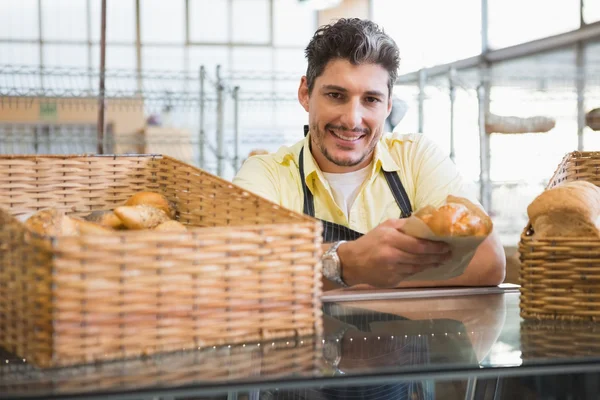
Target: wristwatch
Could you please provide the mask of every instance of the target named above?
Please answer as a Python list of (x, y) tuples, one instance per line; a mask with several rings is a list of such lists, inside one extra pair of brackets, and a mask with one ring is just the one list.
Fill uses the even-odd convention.
[(344, 287), (348, 287), (348, 285), (343, 281), (341, 276), (342, 272), (342, 268), (340, 259), (337, 253), (337, 249), (341, 244), (347, 242), (343, 240), (334, 243), (322, 256), (323, 274), (327, 279)]
[(346, 331), (350, 329), (350, 327), (343, 327), (335, 333), (326, 337), (323, 344), (323, 356), (327, 370), (323, 372), (333, 376), (343, 375), (345, 373), (338, 368), (342, 357), (342, 352), (341, 343)]

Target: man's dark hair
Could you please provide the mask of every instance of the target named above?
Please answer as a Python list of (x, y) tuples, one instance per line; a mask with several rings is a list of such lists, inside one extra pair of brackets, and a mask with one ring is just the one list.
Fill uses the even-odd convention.
[(320, 27), (315, 33), (305, 50), (308, 66), (306, 74), (309, 92), (312, 92), (316, 78), (322, 74), (328, 62), (337, 59), (345, 59), (354, 65), (365, 64), (378, 64), (385, 68), (389, 74), (388, 89), (390, 97), (397, 77), (400, 59), (399, 50), (394, 40), (390, 37), (372, 21), (355, 18), (349, 19), (342, 18), (333, 24)]

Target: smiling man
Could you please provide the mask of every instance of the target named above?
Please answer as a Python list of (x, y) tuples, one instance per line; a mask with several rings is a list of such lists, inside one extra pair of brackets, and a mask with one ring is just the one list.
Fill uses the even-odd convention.
[(251, 157), (246, 161), (234, 179), (234, 183), (284, 207), (313, 216), (323, 221), (325, 250), (323, 261), (324, 275), (331, 281), (343, 286), (366, 284), (377, 287), (454, 286), (497, 285), (504, 280), (505, 256), (497, 235), (493, 233), (479, 247), (473, 260), (461, 276), (443, 281), (408, 282), (404, 279), (425, 269), (437, 267), (451, 256), (445, 243), (422, 240), (406, 235), (402, 230), (405, 220), (413, 211), (426, 205), (440, 206), (449, 193), (476, 201), (468, 192), (464, 181), (453, 162), (424, 135), (384, 133), (384, 123), (392, 108), (392, 92), (399, 65), (399, 51), (394, 41), (370, 21), (357, 19), (341, 19), (334, 24), (321, 27), (314, 35), (305, 52), (308, 63), (307, 74), (301, 78), (298, 94), (299, 102), (308, 114), (309, 126), (305, 130), (305, 138), (291, 147), (282, 147), (277, 153)]

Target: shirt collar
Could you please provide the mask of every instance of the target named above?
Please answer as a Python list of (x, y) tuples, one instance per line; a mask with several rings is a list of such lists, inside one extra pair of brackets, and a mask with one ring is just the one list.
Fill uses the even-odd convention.
[[(305, 180), (306, 185), (312, 189), (312, 184), (315, 176), (322, 182), (326, 184), (327, 182), (317, 164), (310, 150), (310, 131), (303, 140), (301, 140), (289, 148), (283, 147), (275, 154), (275, 160), (281, 164), (286, 164), (291, 161), (298, 166), (298, 160), (300, 152), (304, 147), (303, 157)], [(401, 170), (391, 155), (386, 141), (382, 138), (376, 145), (374, 151), (374, 166), (372, 175), (378, 173), (380, 168), (388, 172)]]

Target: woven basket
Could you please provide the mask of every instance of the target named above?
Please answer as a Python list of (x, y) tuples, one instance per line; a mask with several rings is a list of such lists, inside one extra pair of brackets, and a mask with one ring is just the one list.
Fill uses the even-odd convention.
[[(60, 366), (145, 355), (198, 347), (321, 333), (321, 224), (316, 220), (280, 207), (201, 170), (166, 156), (0, 156), (0, 345), (41, 367)], [(93, 210), (114, 208), (138, 191), (155, 191), (163, 194), (176, 205), (178, 220), (190, 228), (187, 232), (119, 231), (110, 236), (93, 236), (44, 238), (31, 233), (14, 217), (48, 207), (63, 208), (69, 215), (80, 216)]]
[(600, 349), (600, 326), (594, 322), (540, 321), (527, 320), (521, 324), (520, 331), (522, 358), (524, 362), (542, 359), (548, 359), (598, 356)]
[(162, 354), (149, 357), (119, 360), (111, 362), (81, 365), (49, 369), (39, 369), (20, 359), (12, 359), (6, 365), (3, 358), (0, 367), (0, 393), (10, 396), (22, 395), (26, 396), (37, 395), (41, 397), (49, 393), (56, 395), (76, 394), (82, 397), (87, 393), (97, 393), (101, 391), (117, 391), (126, 392), (140, 388), (147, 389), (173, 387), (202, 384), (215, 385), (225, 382), (247, 381), (259, 377), (270, 380), (288, 376), (314, 376), (320, 373), (324, 367), (321, 340), (313, 336), (305, 338), (281, 339), (260, 343), (253, 342), (221, 347)]
[[(520, 274), (521, 295), (520, 299), (521, 317), (528, 319), (553, 319), (583, 321), (589, 320), (600, 321), (600, 237), (559, 237), (536, 240), (532, 237), (531, 223), (521, 233), (519, 248), (521, 265)], [(600, 186), (600, 152), (573, 152), (565, 156), (546, 188), (551, 188), (564, 181), (585, 180)]]

